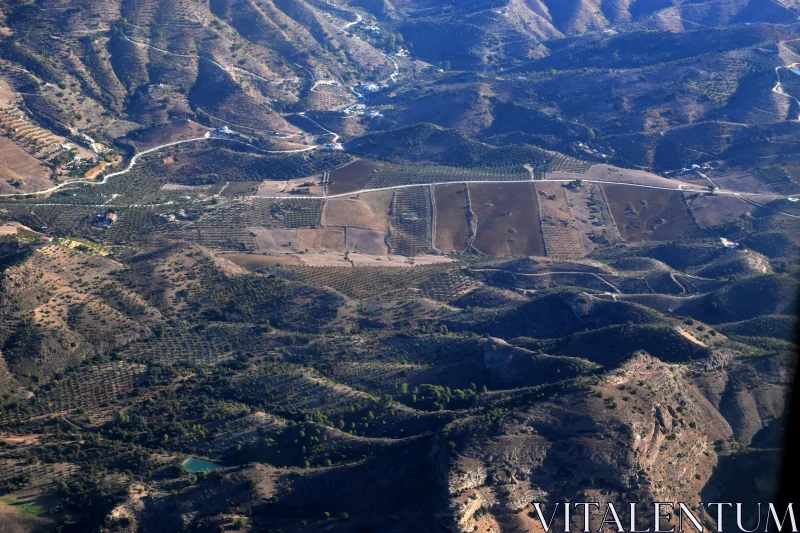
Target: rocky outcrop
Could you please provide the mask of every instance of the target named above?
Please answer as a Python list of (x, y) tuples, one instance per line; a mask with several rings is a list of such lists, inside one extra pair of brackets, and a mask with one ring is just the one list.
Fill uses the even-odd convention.
[[(475, 511), (481, 507), (501, 522), (503, 515), (523, 511), (534, 501), (584, 500), (593, 495), (613, 501), (651, 497), (664, 498), (668, 501), (696, 501), (718, 462), (713, 441), (727, 438), (733, 433), (727, 422), (697, 388), (686, 378), (682, 366), (666, 364), (641, 351), (588, 391), (576, 390), (557, 398), (515, 411), (500, 418), (490, 427), (478, 420), (462, 422), (452, 428), (450, 436), (457, 443), (453, 455), (445, 462), (448, 466), (447, 487), (451, 500), (452, 530), (462, 532), (473, 531), (479, 521)], [(508, 364), (521, 354), (498, 338), (487, 341), (487, 369), (491, 364), (497, 377), (510, 378)]]

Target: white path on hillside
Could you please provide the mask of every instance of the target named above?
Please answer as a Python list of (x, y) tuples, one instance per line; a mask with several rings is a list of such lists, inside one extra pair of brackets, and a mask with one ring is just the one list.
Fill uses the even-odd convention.
[[(21, 193), (2, 194), (0, 197), (23, 196), (51, 193), (68, 185), (82, 184), (87, 185), (96, 185), (105, 184), (110, 178), (126, 174), (131, 171), (140, 157), (164, 148), (191, 142), (214, 140), (221, 140), (243, 144), (249, 146), (262, 153), (296, 153), (309, 151), (319, 148), (314, 146), (303, 149), (287, 151), (269, 151), (260, 149), (250, 144), (225, 137), (212, 136), (210, 133), (203, 137), (177, 141), (149, 149), (134, 156), (124, 170), (105, 175), (101, 181), (74, 180), (62, 183), (49, 189), (40, 191)], [(440, 184), (496, 184), (549, 182), (564, 183), (570, 183), (575, 180), (497, 180), (493, 181), (483, 180), (469, 180), (465, 181), (418, 183), (359, 190), (351, 192), (320, 196), (274, 195), (253, 195), (246, 198), (277, 199), (296, 199), (315, 200), (324, 201), (330, 199), (351, 197), (366, 193), (417, 187), (433, 186)], [(758, 193), (724, 190), (716, 190), (714, 195), (731, 195), (758, 207), (770, 209), (782, 215), (792, 218), (800, 218), (800, 216), (782, 211), (756, 201), (745, 196), (754, 196), (758, 197), (769, 196), (762, 193)], [(711, 194), (707, 189), (688, 189), (680, 185), (676, 188), (599, 180), (581, 180), (587, 183), (608, 184), (676, 192), (692, 192), (704, 194)], [(114, 207), (137, 207), (145, 205), (167, 205), (173, 202), (167, 202), (160, 204), (115, 204)], [(300, 115), (316, 124), (321, 128), (338, 139), (338, 135), (326, 129), (308, 117)], [(73, 204), (58, 204), (49, 203), (40, 205), (75, 205)], [(773, 195), (776, 200), (784, 196)]]
[[(388, 190), (430, 186), (441, 184), (487, 184), (522, 183), (545, 183), (549, 182), (560, 183), (570, 183), (575, 180), (556, 180), (473, 180), (446, 182), (436, 182), (407, 184), (360, 190), (351, 192), (320, 196), (307, 196), (302, 198), (313, 200), (321, 200), (350, 197), (364, 193), (378, 192)], [(584, 180), (583, 182), (588, 183), (605, 184), (626, 186), (676, 192), (683, 192), (707, 194), (711, 194), (708, 189), (685, 188), (683, 184), (673, 188), (641, 184), (600, 180)], [(800, 216), (787, 213), (745, 197), (746, 196), (755, 196), (759, 197), (768, 196), (763, 193), (759, 193), (725, 190), (715, 190), (714, 195), (732, 195), (757, 206), (773, 210), (780, 214), (793, 218), (800, 218)], [(256, 195), (255, 197), (269, 199), (281, 199), (298, 198), (298, 195)], [(785, 198), (779, 195), (772, 195), (776, 199)]]
[[(119, 171), (106, 174), (98, 181), (82, 179), (65, 181), (53, 187), (43, 190), (28, 192), (0, 194), (0, 197), (5, 197), (24, 196), (51, 193), (70, 185), (103, 185), (111, 178), (129, 173), (134, 167), (142, 156), (170, 147), (187, 143), (212, 140), (218, 140), (237, 143), (245, 145), (259, 152), (268, 154), (297, 153), (305, 152), (317, 149), (320, 145), (316, 145), (301, 149), (287, 150), (263, 150), (251, 144), (224, 136), (207, 132), (204, 136), (172, 142), (157, 146), (138, 153), (133, 156), (125, 169)], [(338, 135), (328, 132), (333, 134), (338, 140)]]
[(207, 140), (207, 137), (201, 137), (176, 141), (155, 147), (136, 154), (133, 156), (128, 165), (124, 170), (104, 175), (101, 181), (94, 181), (82, 179), (76, 180), (69, 180), (48, 189), (37, 191), (22, 193), (1, 194), (0, 197), (26, 196), (30, 195), (51, 193), (69, 185), (83, 184), (85, 185), (89, 184), (98, 185), (105, 184), (110, 178), (128, 173), (135, 165), (140, 157), (157, 151), (165, 148), (186, 143), (195, 142), (203, 140)]
[[(51, 193), (70, 185), (103, 185), (111, 178), (129, 173), (134, 167), (142, 156), (170, 147), (187, 143), (212, 140), (217, 140), (242, 144), (262, 153), (272, 154), (309, 152), (321, 147), (316, 145), (301, 149), (289, 150), (263, 150), (249, 143), (213, 133), (208, 131), (203, 137), (192, 138), (168, 143), (154, 147), (134, 155), (125, 169), (104, 175), (100, 181), (80, 180), (70, 180), (44, 190), (28, 192), (0, 194), (0, 197), (24, 196)], [(330, 195), (303, 197), (310, 200), (321, 200), (350, 197), (358, 194), (450, 183), (460, 183), (467, 184), (472, 183), (489, 184), (545, 182), (564, 183), (570, 183), (574, 181), (570, 179), (550, 179), (546, 180), (472, 180), (448, 182), (437, 182), (406, 184), (379, 188), (366, 189), (345, 193)], [(589, 183), (618, 185), (677, 192), (692, 192), (704, 194), (710, 194), (707, 189), (686, 188), (684, 184), (680, 184), (673, 188), (661, 186), (628, 183), (603, 180), (588, 180), (584, 179), (583, 182)], [(762, 193), (753, 193), (740, 191), (722, 190), (716, 190), (713, 194), (722, 195), (732, 195), (757, 206), (773, 210), (780, 214), (793, 218), (800, 218), (800, 216), (778, 210), (745, 197), (746, 196), (767, 196)], [(333, 138), (331, 143), (338, 143), (340, 135), (326, 128), (313, 119), (307, 116), (304, 111), (296, 114), (311, 122)], [(297, 195), (252, 196), (267, 199), (281, 199), (298, 198)], [(777, 195), (773, 195), (776, 199), (784, 197)]]
[(792, 10), (782, 2), (778, 0), (772, 0), (773, 3), (776, 4), (784, 9), (793, 15), (797, 17), (798, 20), (800, 20), (800, 15), (799, 15), (795, 12)]
[(355, 12), (353, 13), (357, 16), (357, 20), (352, 22), (347, 23), (341, 27), (341, 30), (345, 30), (352, 26), (360, 23), (363, 19), (359, 13)]
[(221, 64), (207, 57), (195, 55), (180, 54), (159, 48), (146, 43), (142, 43), (131, 39), (126, 35), (123, 34), (123, 38), (133, 44), (142, 47), (146, 47), (168, 55), (171, 55), (179, 57), (204, 60), (209, 62), (226, 72), (230, 73), (230, 71), (240, 72), (269, 83), (278, 83), (284, 81), (281, 79), (275, 79), (271, 80), (263, 77), (250, 71), (236, 67), (229, 67)]
[(756, 206), (774, 210), (778, 213), (788, 217), (793, 218), (800, 219), (800, 215), (791, 214), (774, 208), (770, 206), (757, 202), (749, 198), (746, 198), (742, 195), (746, 193), (737, 193), (734, 195), (751, 204)]
[(398, 64), (396, 60), (390, 56), (386, 54), (382, 54), (386, 57), (393, 63), (394, 67), (394, 73), (387, 79), (393, 82), (394, 82), (399, 75), (400, 69)]
[(296, 114), (308, 120), (317, 126), (328, 134), (333, 136), (332, 143), (337, 143), (340, 136), (336, 133), (326, 128), (314, 120), (307, 116), (306, 116), (305, 112), (300, 112)]
[[(775, 68), (775, 71), (777, 80), (775, 86), (773, 87), (772, 92), (781, 95), (790, 99), (794, 102), (800, 106), (800, 100), (797, 98), (783, 91), (780, 74), (780, 70), (783, 69), (791, 70), (799, 64), (795, 63), (789, 65), (782, 65)], [(797, 119), (791, 120), (795, 122), (800, 120), (800, 114)]]
[[(537, 273), (522, 273), (509, 270), (493, 268), (468, 268), (469, 271), (476, 272), (497, 272), (526, 277), (537, 277), (562, 275), (586, 275), (594, 277), (611, 287), (619, 294), (620, 290), (616, 286), (604, 279), (598, 274), (593, 272), (577, 271), (557, 271)], [(604, 274), (609, 276), (618, 277), (616, 274)]]

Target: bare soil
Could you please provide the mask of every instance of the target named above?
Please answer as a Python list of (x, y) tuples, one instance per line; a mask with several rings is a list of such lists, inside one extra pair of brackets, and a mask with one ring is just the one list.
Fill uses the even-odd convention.
[(361, 253), (371, 255), (381, 255), (385, 256), (388, 252), (388, 248), (385, 241), (386, 234), (384, 232), (363, 228), (345, 227), (346, 237), (346, 249), (352, 252)]
[[(4, 137), (0, 137), (0, 160), (2, 164), (0, 168), (0, 193), (5, 194), (9, 193), (34, 191), (46, 189), (54, 185), (49, 178), (50, 173), (48, 168), (9, 139)], [(18, 187), (13, 186), (12, 182), (19, 183)]]
[(446, 253), (455, 252), (462, 252), (467, 248), (470, 232), (467, 217), (467, 193), (465, 184), (446, 184), (432, 187), (434, 196), (436, 224), (434, 238), (434, 248)]
[(330, 172), (330, 184), (328, 187), (328, 194), (340, 194), (357, 191), (363, 188), (369, 180), (372, 175), (372, 171), (378, 167), (379, 163), (373, 161), (363, 160), (357, 160), (343, 167)]
[(0, 107), (5, 106), (9, 102), (15, 101), (17, 97), (16, 92), (10, 87), (8, 83), (3, 80), (0, 80)]
[(681, 193), (651, 189), (627, 187), (623, 185), (602, 185), (611, 212), (621, 236), (629, 242), (648, 241), (668, 241), (683, 237), (688, 238), (698, 236), (700, 230), (692, 220), (687, 209), (683, 202)]
[(611, 216), (600, 186), (596, 184), (584, 183), (581, 187), (565, 189), (570, 209), (578, 227), (585, 254), (589, 254), (603, 242), (611, 244), (621, 241), (615, 224)]
[(262, 253), (284, 253), (300, 250), (298, 233), (298, 229), (277, 229), (258, 227), (246, 227), (244, 231), (254, 233), (257, 250)]
[(738, 170), (723, 170), (710, 173), (709, 176), (717, 185), (723, 189), (729, 189), (742, 192), (749, 192), (771, 194), (776, 194), (770, 185), (765, 182), (751, 172)]
[(593, 180), (655, 186), (671, 188), (676, 188), (682, 184), (678, 180), (667, 178), (645, 171), (615, 167), (604, 164), (600, 164), (591, 166), (588, 172), (583, 174), (572, 172), (559, 171), (547, 172), (546, 180), (563, 180), (567, 179), (572, 180), (576, 179)]
[(132, 135), (132, 141), (139, 151), (143, 151), (161, 145), (176, 141), (202, 137), (210, 128), (191, 121), (170, 124), (139, 132)]
[(269, 255), (245, 254), (225, 254), (221, 256), (248, 271), (255, 271), (260, 269), (284, 265), (299, 265), (303, 264), (297, 256), (293, 254)]
[(472, 210), (478, 215), (478, 229), (473, 245), (478, 251), (495, 256), (511, 255), (526, 256), (544, 255), (545, 251), (538, 216), (538, 203), (532, 182), (487, 184), (469, 184)]
[(262, 182), (256, 182), (246, 181), (244, 182), (234, 182), (228, 183), (226, 187), (220, 192), (220, 196), (232, 198), (246, 196), (252, 196), (256, 194)]
[(754, 211), (756, 207), (735, 196), (729, 195), (687, 195), (686, 199), (698, 226), (704, 229), (735, 221), (743, 215)]
[(297, 230), (298, 238), (298, 246), (299, 250), (307, 250), (316, 252), (323, 251), (344, 251), (345, 247), (345, 233), (342, 228), (330, 227), (324, 227), (326, 228), (302, 229)]
[(323, 192), (322, 188), (319, 184), (320, 179), (319, 175), (314, 177), (298, 178), (283, 181), (267, 180), (261, 182), (256, 192), (256, 196), (276, 196), (289, 194), (289, 192), (298, 188), (309, 182), (314, 182), (313, 186), (303, 188), (308, 190), (310, 196), (321, 196)]
[(360, 195), (355, 198), (339, 198), (328, 200), (324, 207), (322, 221), (324, 225), (333, 226), (352, 226), (373, 229), (384, 233), (388, 227), (388, 214), (392, 191)]

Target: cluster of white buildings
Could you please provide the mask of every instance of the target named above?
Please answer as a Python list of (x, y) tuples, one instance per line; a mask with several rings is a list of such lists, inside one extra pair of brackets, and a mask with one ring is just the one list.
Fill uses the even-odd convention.
[(370, 118), (376, 118), (384, 116), (377, 110), (368, 107), (364, 104), (354, 104), (345, 109), (344, 112), (346, 115), (355, 116), (366, 116)]
[(573, 145), (580, 149), (603, 160), (607, 160), (612, 155), (616, 153), (616, 151), (612, 149), (609, 149), (610, 155), (593, 148), (586, 144), (582, 142), (575, 142)]

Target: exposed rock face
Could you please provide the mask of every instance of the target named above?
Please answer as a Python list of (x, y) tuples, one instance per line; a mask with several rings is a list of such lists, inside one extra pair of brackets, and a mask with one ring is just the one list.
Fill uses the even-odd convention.
[[(696, 501), (718, 461), (712, 442), (731, 436), (732, 429), (715, 408), (684, 375), (681, 367), (666, 364), (641, 352), (589, 391), (575, 391), (502, 417), (489, 427), (474, 420), (455, 424), (449, 436), (459, 442), (448, 462), (447, 489), (451, 497), (452, 527), (455, 531), (472, 531), (479, 522), (476, 510), (484, 507), (500, 521), (504, 514), (521, 512), (533, 501), (547, 502), (583, 500), (600, 490), (610, 502), (631, 499), (663, 498), (667, 501)], [(496, 339), (487, 342), (487, 367), (493, 366), (498, 377), (509, 379), (513, 376), (503, 363), (517, 355), (514, 348)]]

